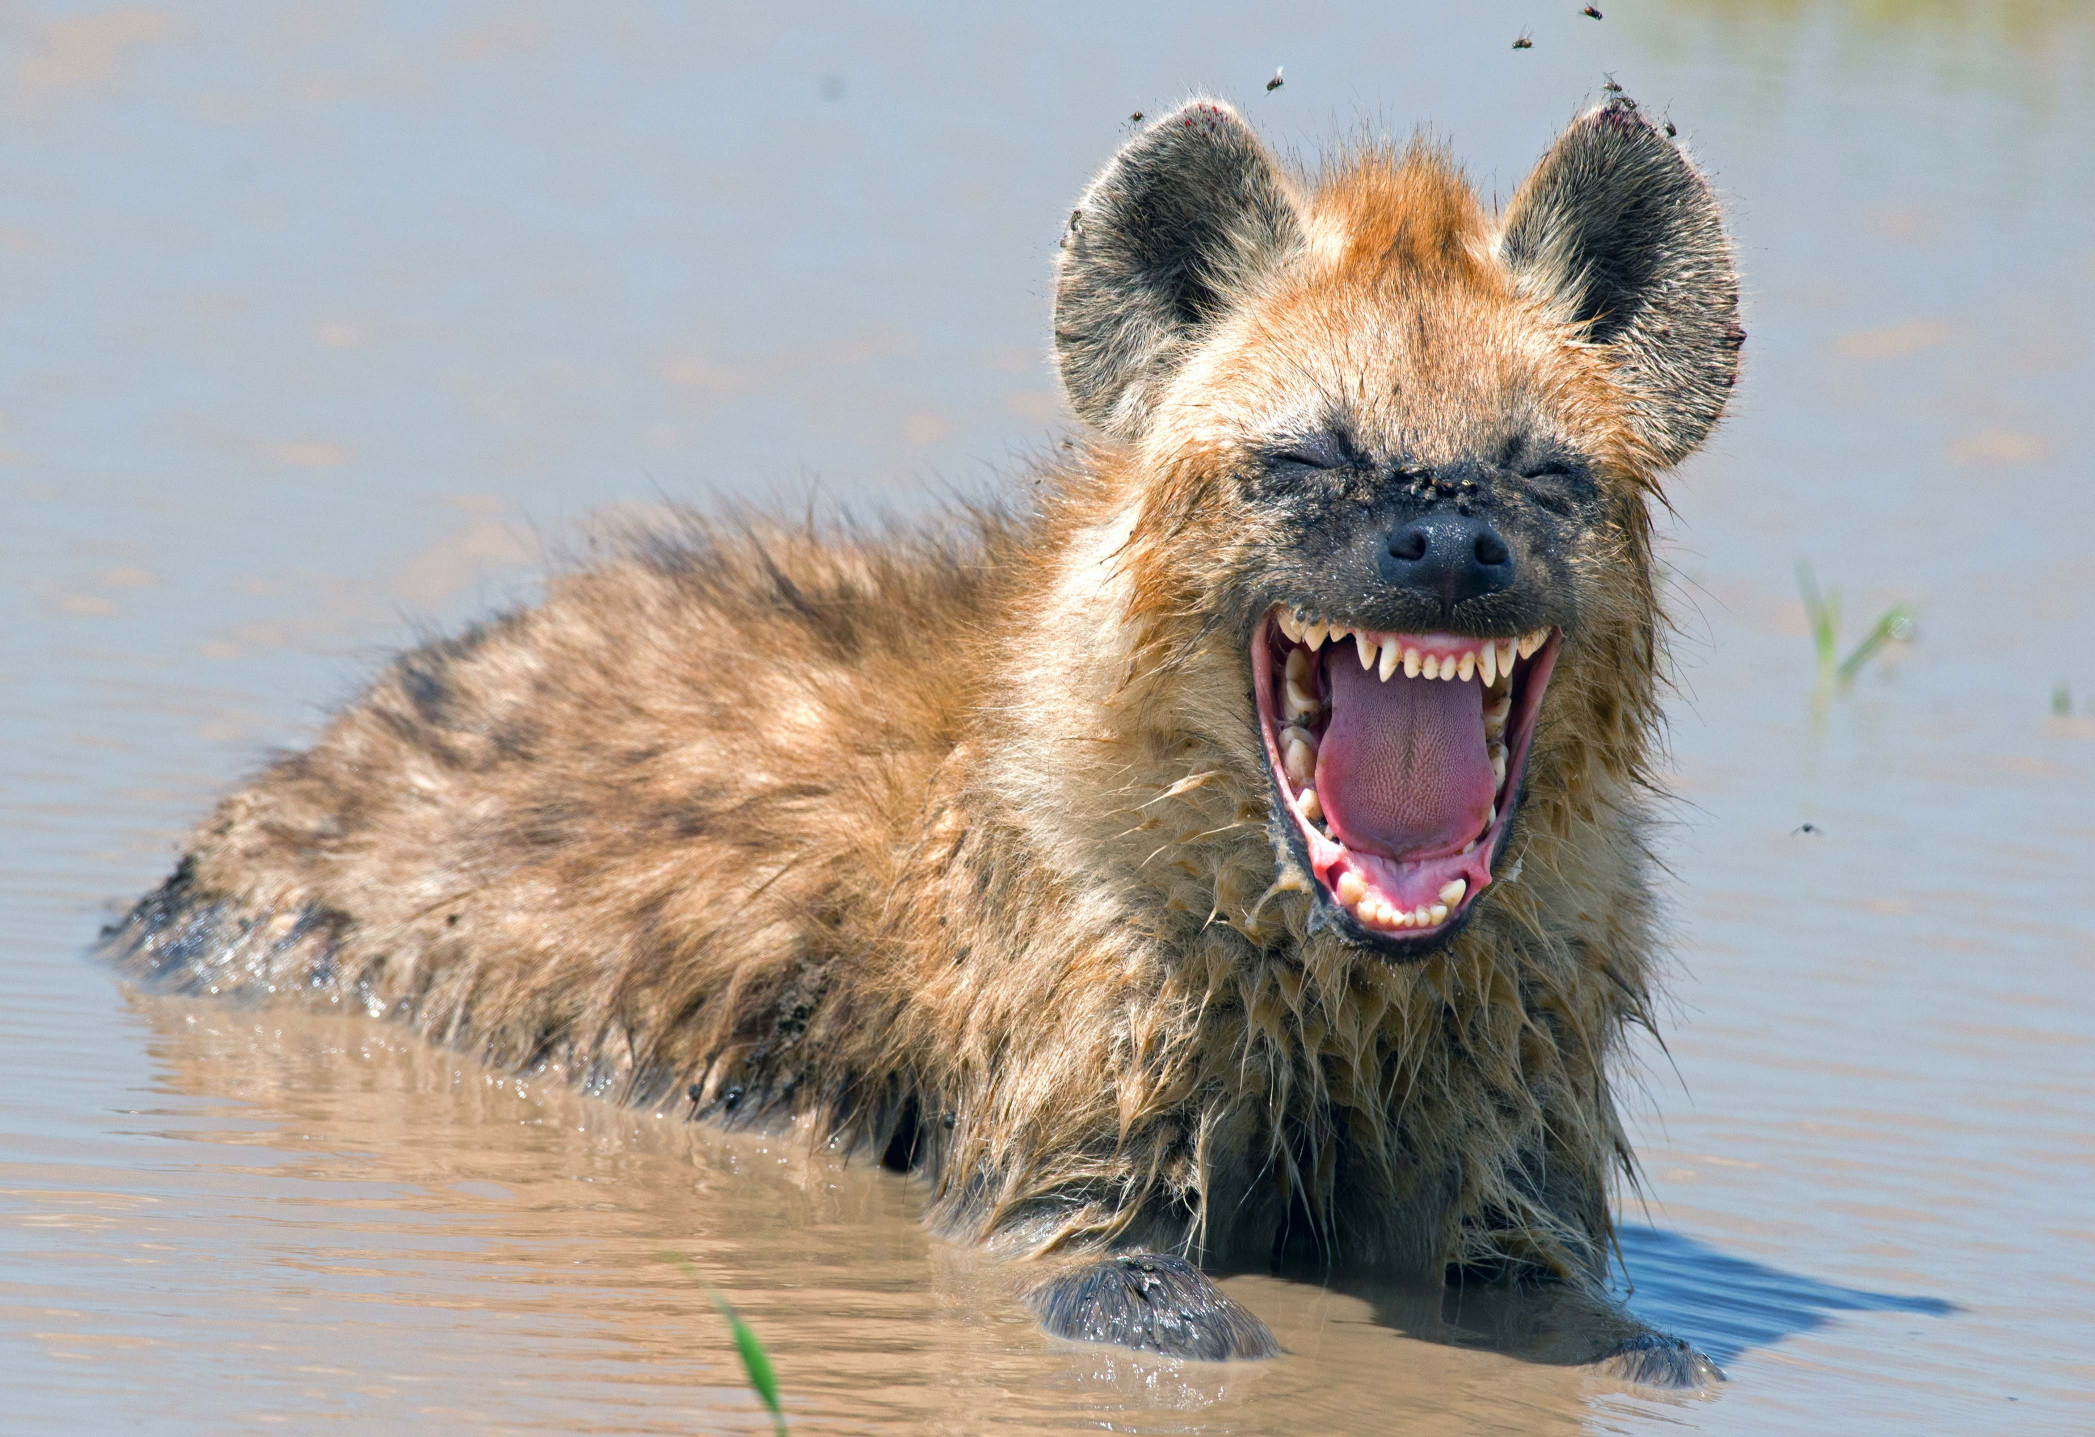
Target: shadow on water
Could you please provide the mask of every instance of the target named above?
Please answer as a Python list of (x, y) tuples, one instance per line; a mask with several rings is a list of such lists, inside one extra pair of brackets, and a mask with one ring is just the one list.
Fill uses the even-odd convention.
[(1376, 1323), (1419, 1341), (1492, 1352), (1547, 1366), (1576, 1366), (1598, 1361), (1641, 1330), (1639, 1323), (1687, 1341), (1722, 1368), (1749, 1352), (1831, 1325), (1836, 1314), (1886, 1312), (1941, 1318), (1961, 1310), (1946, 1299), (1848, 1288), (1727, 1253), (1694, 1237), (1650, 1227), (1626, 1225), (1618, 1234), (1631, 1285), (1624, 1295), (1631, 1322), (1615, 1307), (1560, 1286), (1518, 1291), (1493, 1284), (1416, 1288), (1336, 1275), (1294, 1276), (1360, 1297), (1373, 1307)]
[(1840, 1286), (1733, 1255), (1685, 1234), (1642, 1226), (1623, 1226), (1619, 1237), (1631, 1284), (1629, 1305), (1636, 1315), (1661, 1330), (1683, 1336), (1723, 1366), (1751, 1349), (1773, 1346), (1784, 1339), (1825, 1327), (1841, 1313), (1890, 1312), (1932, 1317), (1949, 1316), (1961, 1309), (1941, 1298), (1875, 1292)]

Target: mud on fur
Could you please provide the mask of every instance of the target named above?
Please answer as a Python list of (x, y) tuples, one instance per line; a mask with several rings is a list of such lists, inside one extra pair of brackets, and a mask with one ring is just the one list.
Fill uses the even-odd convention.
[(786, 1128), (923, 1176), (933, 1227), (1022, 1258), (1051, 1331), (1191, 1356), (1262, 1356), (1272, 1335), (1206, 1275), (1227, 1268), (1332, 1264), (1426, 1285), (1499, 1283), (1582, 1315), (1535, 1357), (1613, 1363), (1636, 1380), (1707, 1381), (1707, 1360), (1639, 1325), (1606, 1297), (1611, 1184), (1631, 1168), (1610, 1079), (1628, 1024), (1649, 1022), (1654, 943), (1645, 845), (1660, 639), (1648, 517), (1659, 475), (1701, 443), (1727, 402), (1741, 345), (1731, 253), (1711, 191), (1684, 155), (1620, 97), (1576, 119), (1498, 215), (1434, 149), (1364, 144), (1311, 174), (1283, 168), (1228, 106), (1196, 100), (1143, 126), (1085, 194), (1056, 260), (1055, 355), (1085, 439), (1025, 485), (1026, 512), (961, 512), (917, 533), (863, 534), (685, 515), (554, 583), (544, 603), (402, 656), (305, 751), (278, 760), (200, 825), (173, 877), (104, 935), (106, 951), (138, 982), (173, 992), (359, 1010), (511, 1070), (558, 1073), (596, 1095), (734, 1126)]

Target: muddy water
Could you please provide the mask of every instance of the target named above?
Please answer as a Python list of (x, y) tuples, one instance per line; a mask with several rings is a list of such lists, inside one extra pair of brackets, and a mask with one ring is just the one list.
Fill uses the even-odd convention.
[[(357, 1425), (387, 1430), (763, 1430), (701, 1285), (726, 1291), (773, 1348), (797, 1431), (2066, 1431), (2095, 1429), (2095, 497), (2094, 18), (2078, 3), (1613, 2), (1599, 25), (1566, 6), (1193, 7), (1135, 17), (1101, 6), (1033, 32), (964, 11), (764, 18), (753, 8), (430, 6), (11, 6), (0, 25), (0, 594), (0, 1360), (9, 1430)], [(718, 1137), (499, 1077), (375, 1027), (136, 998), (79, 956), (109, 908), (158, 879), (185, 822), (412, 634), (519, 596), (590, 511), (714, 495), (907, 510), (1052, 440), (1058, 412), (1043, 358), (1045, 276), (1061, 214), (1131, 112), (1213, 85), (1306, 155), (1347, 124), (1429, 122), (1502, 194), (1605, 72), (1675, 118), (1732, 200), (1749, 286), (1749, 375), (1730, 425), (1674, 488), (1677, 645), (1671, 1054), (1643, 1053), (1637, 1123), (1648, 1197), (1624, 1205), (1632, 1303), (1717, 1355), (1733, 1380), (1715, 1401), (1670, 1401), (1403, 1335), (1417, 1307), (1400, 1293), (1233, 1279), (1289, 1352), (1269, 1365), (1215, 1370), (1048, 1344), (1012, 1305), (1001, 1274), (922, 1234), (906, 1182), (773, 1143)], [(1919, 606), (1918, 637), (1847, 689), (1819, 694), (1792, 567), (1803, 558), (1844, 595), (1849, 639), (1894, 600)]]

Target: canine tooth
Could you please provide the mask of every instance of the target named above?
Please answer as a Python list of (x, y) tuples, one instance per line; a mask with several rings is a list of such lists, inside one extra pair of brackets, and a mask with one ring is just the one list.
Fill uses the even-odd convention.
[(1404, 671), (1407, 678), (1416, 678), (1420, 676), (1422, 663), (1420, 651), (1414, 646), (1405, 648), (1403, 656)]
[(1506, 779), (1508, 750), (1503, 743), (1489, 743), (1486, 748), (1495, 776), (1495, 783), (1502, 787)]
[(1335, 891), (1342, 904), (1349, 908), (1355, 908), (1366, 894), (1366, 884), (1359, 874), (1349, 869), (1340, 875), (1335, 886)]
[(1324, 643), (1328, 626), (1322, 621), (1310, 621), (1303, 624), (1301, 642), (1312, 652), (1319, 650)]
[(1353, 635), (1363, 670), (1374, 668), (1378, 649), (1376, 641), (1365, 630), (1356, 630)]
[(1378, 676), (1381, 681), (1386, 683), (1395, 671), (1402, 659), (1402, 646), (1396, 639), (1392, 638), (1383, 642), (1378, 668)]
[(1549, 632), (1545, 629), (1539, 629), (1523, 635), (1518, 639), (1518, 653), (1522, 659), (1528, 658), (1546, 642)]
[(1301, 792), (1299, 804), (1302, 815), (1308, 822), (1317, 823), (1322, 817), (1321, 802), (1314, 788), (1306, 788)]
[(1450, 911), (1446, 904), (1437, 903), (1431, 907), (1429, 914), (1431, 924), (1437, 925), (1445, 921)]
[(1478, 674), (1487, 689), (1496, 683), (1498, 672), (1496, 659), (1497, 653), (1496, 643), (1486, 642), (1478, 653), (1476, 666)]
[(1299, 615), (1289, 611), (1283, 610), (1276, 621), (1283, 634), (1292, 642), (1300, 643), (1302, 635), (1302, 622)]
[(1440, 903), (1451, 907), (1460, 902), (1466, 893), (1466, 880), (1458, 877), (1443, 886), (1438, 892), (1437, 897)]
[(1515, 661), (1518, 641), (1513, 639), (1507, 639), (1496, 645), (1499, 653), (1499, 669), (1501, 674), (1510, 678)]
[(1467, 682), (1475, 675), (1477, 666), (1476, 655), (1472, 652), (1465, 652), (1460, 656), (1458, 668), (1458, 676), (1461, 681)]

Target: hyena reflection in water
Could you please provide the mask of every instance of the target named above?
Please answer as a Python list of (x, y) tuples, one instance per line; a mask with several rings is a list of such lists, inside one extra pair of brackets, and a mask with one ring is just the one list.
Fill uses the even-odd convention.
[(1496, 1342), (1549, 1362), (1605, 1361), (1631, 1379), (1692, 1383), (1714, 1375), (1701, 1355), (1640, 1325), (1606, 1297), (1611, 1179), (1631, 1162), (1609, 1082), (1627, 1024), (1648, 1021), (1653, 942), (1642, 816), (1658, 715), (1650, 518), (1657, 476), (1700, 443), (1726, 403), (1741, 345), (1731, 254), (1710, 189), (1676, 147), (1619, 98), (1577, 120), (1496, 217), (1437, 152), (1365, 147), (1308, 176), (1283, 170), (1227, 106), (1197, 101), (1141, 129), (1082, 199), (1057, 259), (1054, 351), (1085, 441), (1022, 490), (1031, 509), (960, 516), (934, 531), (878, 537), (686, 518), (553, 585), (545, 603), (403, 656), (306, 751), (277, 761), (198, 829), (175, 875), (106, 936), (124, 969), (158, 988), (345, 1007), (393, 1019), (508, 1069), (556, 1072), (616, 1100), (736, 1125), (788, 1126), (923, 1176), (933, 1226), (1025, 1259), (1032, 1303), (1054, 1333), (1199, 1358), (1271, 1354), (1271, 1333), (1202, 1271), (1274, 1264), (1496, 1293)]

